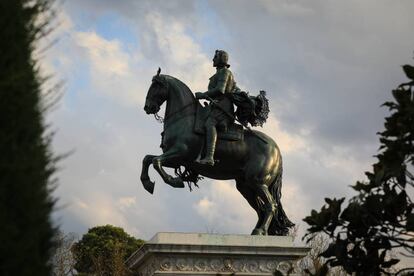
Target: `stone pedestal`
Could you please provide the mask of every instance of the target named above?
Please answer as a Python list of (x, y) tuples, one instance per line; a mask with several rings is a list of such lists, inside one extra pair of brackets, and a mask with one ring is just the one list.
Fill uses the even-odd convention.
[(137, 276), (158, 275), (247, 275), (253, 276), (266, 275), (273, 275), (274, 271), (278, 270), (284, 274), (291, 270), (291, 275), (298, 275), (295, 271), (297, 261), (308, 253), (309, 248), (293, 246), (293, 237), (273, 236), (230, 235), (187, 233), (157, 233), (153, 238), (133, 254), (127, 261), (127, 265)]

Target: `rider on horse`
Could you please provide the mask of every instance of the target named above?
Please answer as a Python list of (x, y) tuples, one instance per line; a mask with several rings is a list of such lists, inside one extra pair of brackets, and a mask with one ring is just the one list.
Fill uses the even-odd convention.
[[(165, 183), (175, 188), (184, 188), (184, 182), (196, 184), (199, 179), (199, 175), (217, 179), (236, 179), (236, 188), (258, 214), (258, 221), (251, 234), (256, 235), (286, 235), (293, 225), (288, 218), (282, 207), (281, 198), (283, 163), (279, 148), (274, 140), (262, 132), (248, 128), (248, 124), (254, 127), (263, 125), (266, 121), (269, 109), (268, 102), (263, 91), (256, 97), (250, 96), (248, 92), (240, 91), (235, 84), (233, 76), (228, 69), (228, 55), (223, 51), (217, 51), (213, 60), (218, 72), (210, 79), (209, 90), (205, 93), (195, 93), (198, 99), (207, 99), (213, 102), (207, 110), (200, 109), (201, 105), (195, 103), (193, 93), (183, 82), (171, 76), (160, 74), (160, 68), (157, 75), (153, 77), (152, 82), (147, 94), (144, 109), (147, 114), (155, 114), (159, 111), (162, 104), (166, 101), (162, 155), (149, 154), (144, 157), (142, 163), (141, 181), (145, 189), (150, 193), (154, 193), (154, 183), (150, 179), (148, 170), (151, 165), (160, 175)], [(201, 114), (202, 122), (206, 121), (207, 137), (207, 155), (202, 162), (213, 166), (216, 137), (216, 126), (229, 125), (226, 135), (231, 132), (233, 120), (238, 121), (246, 130), (238, 141), (222, 139), (221, 146), (217, 147), (217, 155), (220, 159), (220, 167), (195, 164), (195, 159), (202, 150), (202, 137), (195, 130), (195, 125), (199, 121), (196, 117)], [(164, 167), (175, 168), (176, 178), (164, 171)], [(236, 116), (233, 115), (233, 102), (237, 107)], [(205, 112), (210, 112), (210, 116), (206, 119)], [(234, 126), (240, 130), (242, 126)], [(183, 166), (185, 171), (180, 171)]]
[(222, 50), (216, 50), (213, 60), (213, 66), (217, 69), (216, 73), (210, 79), (207, 92), (196, 92), (194, 96), (198, 99), (206, 99), (213, 101), (210, 105), (210, 113), (205, 123), (206, 133), (206, 153), (204, 158), (199, 161), (199, 163), (214, 166), (214, 155), (217, 136), (217, 131), (216, 127), (219, 126), (226, 129), (229, 124), (233, 123), (234, 119), (234, 108), (230, 93), (241, 90), (236, 85), (232, 72), (227, 68), (231, 67), (228, 63), (228, 53)]

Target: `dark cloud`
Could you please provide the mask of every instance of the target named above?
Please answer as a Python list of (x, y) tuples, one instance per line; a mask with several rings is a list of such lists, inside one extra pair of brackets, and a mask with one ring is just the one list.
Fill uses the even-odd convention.
[[(345, 2), (307, 1), (228, 1), (224, 3), (212, 1), (211, 6), (220, 17), (222, 27), (228, 29), (233, 36), (229, 46), (232, 59), (237, 61), (236, 76), (242, 81), (247, 78), (252, 89), (267, 89), (271, 91), (276, 115), (281, 121), (283, 127), (291, 132), (296, 132), (310, 125), (313, 129), (312, 136), (313, 140), (347, 146), (351, 143), (363, 146), (375, 139), (375, 133), (381, 128), (384, 111), (378, 107), (390, 97), (390, 89), (403, 80), (399, 65), (410, 60), (414, 46), (414, 36), (408, 36), (414, 24), (414, 20), (410, 13), (414, 8), (414, 2), (407, 2), (397, 4), (384, 1), (349, 1)], [(293, 109), (290, 95), (292, 89), (296, 92)], [(285, 103), (290, 108), (283, 108)]]

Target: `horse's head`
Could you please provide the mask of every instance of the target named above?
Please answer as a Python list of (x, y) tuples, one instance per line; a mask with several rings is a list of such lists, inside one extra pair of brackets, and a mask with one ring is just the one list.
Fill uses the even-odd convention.
[(168, 94), (169, 85), (165, 78), (161, 75), (160, 74), (161, 69), (158, 69), (157, 75), (153, 76), (152, 83), (148, 91), (146, 98), (144, 109), (147, 114), (153, 114), (157, 113), (160, 109), (160, 106), (167, 100)]

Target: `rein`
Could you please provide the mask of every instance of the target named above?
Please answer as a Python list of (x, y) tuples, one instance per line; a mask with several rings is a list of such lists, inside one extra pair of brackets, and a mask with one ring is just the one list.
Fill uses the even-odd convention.
[(157, 114), (159, 113), (155, 113), (153, 114), (157, 122), (158, 121), (160, 123), (164, 123), (164, 118), (161, 116)]
[(190, 103), (185, 105), (180, 109), (176, 111), (171, 114), (168, 114), (164, 120), (164, 122), (166, 122), (170, 119), (175, 115), (181, 112), (193, 104), (195, 103), (193, 102)]
[[(163, 123), (164, 123), (164, 129), (168, 128), (167, 127), (167, 123), (169, 123), (169, 124), (177, 120), (172, 121), (170, 120), (176, 116), (177, 115), (181, 113), (190, 106), (191, 106), (195, 103), (194, 102), (190, 102), (190, 103), (185, 105), (178, 110), (174, 112), (169, 114), (164, 118), (163, 118), (156, 113), (154, 115), (155, 118), (158, 122)], [(183, 117), (194, 114), (196, 112), (192, 112), (188, 114), (185, 114), (185, 116), (180, 117), (176, 120), (180, 119)]]

